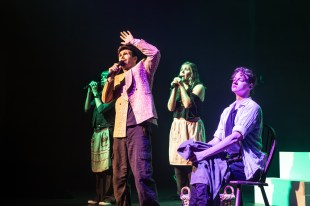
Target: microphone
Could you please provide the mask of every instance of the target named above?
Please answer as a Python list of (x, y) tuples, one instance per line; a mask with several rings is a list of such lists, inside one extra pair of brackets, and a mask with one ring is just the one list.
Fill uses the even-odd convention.
[[(124, 66), (125, 64), (125, 62), (124, 61), (120, 61), (117, 63), (117, 67)], [(115, 72), (110, 72), (107, 76), (107, 78), (111, 77), (112, 74), (116, 75), (116, 73), (117, 75), (119, 71)]]
[[(172, 89), (176, 87), (177, 86), (179, 85), (176, 83), (172, 83), (170, 89)], [(183, 76), (178, 75), (180, 76), (177, 77), (181, 78), (181, 82), (183, 77)]]

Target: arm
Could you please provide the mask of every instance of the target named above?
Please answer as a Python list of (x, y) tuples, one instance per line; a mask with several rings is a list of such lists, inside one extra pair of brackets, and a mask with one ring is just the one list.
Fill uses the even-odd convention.
[(219, 138), (214, 136), (215, 137), (206, 144), (208, 144), (213, 146), (221, 141)]
[[(97, 82), (93, 81), (91, 81), (89, 85), (88, 91), (88, 95), (87, 97), (90, 103), (90, 96), (91, 92), (94, 96), (95, 103), (97, 108), (102, 104), (98, 91), (98, 86)], [(90, 107), (90, 105), (91, 104), (87, 105), (86, 104), (85, 102), (85, 109), (86, 109), (86, 105), (88, 107)]]
[(84, 111), (87, 112), (88, 112), (91, 107), (91, 98), (92, 94), (91, 89), (92, 88), (88, 87), (86, 98), (84, 106)]
[(170, 96), (168, 101), (168, 105), (167, 106), (169, 111), (171, 111), (171, 112), (175, 110), (176, 105), (176, 101), (178, 89), (179, 85), (180, 85), (181, 79), (180, 77), (175, 77), (171, 83), (172, 88), (170, 92)]
[[(231, 108), (224, 110), (223, 114), (221, 115), (221, 119), (217, 130), (215, 133), (215, 139), (211, 140), (211, 144), (216, 143), (210, 148), (196, 154), (196, 157), (198, 161), (206, 158), (216, 154), (225, 150), (231, 145), (244, 139), (247, 135), (247, 134), (253, 130), (253, 125), (255, 125), (257, 121), (260, 121), (261, 117), (261, 110), (259, 106), (250, 102), (243, 107), (244, 108), (240, 108), (241, 111), (238, 111), (237, 115), (235, 121), (235, 125), (232, 130), (232, 134), (224, 138), (222, 137), (216, 140), (217, 136), (223, 135), (223, 126), (226, 121), (222, 120), (227, 117), (227, 113)], [(240, 112), (240, 116), (238, 114)]]
[(103, 114), (113, 108), (115, 104), (115, 101), (113, 101), (109, 103), (102, 103), (98, 108), (98, 112), (102, 114)]
[[(185, 108), (190, 108), (192, 106), (193, 102), (192, 102), (193, 100), (187, 93), (182, 83), (180, 83), (179, 87), (181, 91), (181, 99), (183, 104)], [(193, 89), (192, 93), (199, 97), (201, 101), (204, 101), (205, 91), (205, 89), (203, 85), (201, 84), (197, 84)]]
[(85, 112), (86, 112), (90, 109), (91, 105), (91, 97), (93, 93), (95, 101), (95, 102), (97, 109), (101, 104), (100, 97), (98, 95), (98, 89), (97, 82), (93, 81), (92, 80), (89, 84), (89, 86), (87, 91), (87, 95), (84, 107)]
[(211, 144), (218, 141), (219, 142), (215, 144), (211, 147), (203, 151), (199, 152), (194, 152), (198, 161), (205, 159), (223, 151), (228, 147), (233, 144), (241, 140), (242, 140), (243, 136), (242, 137), (241, 133), (237, 132), (234, 131), (231, 135), (227, 136), (226, 138), (221, 141), (217, 140), (215, 140), (216, 136), (213, 140), (209, 141), (211, 142)]
[(144, 60), (144, 66), (148, 73), (153, 75), (155, 72), (157, 70), (161, 55), (159, 50), (154, 46), (141, 39), (135, 39), (129, 30), (128, 32), (122, 31), (120, 38), (124, 41), (120, 43), (123, 44), (131, 44), (133, 45), (141, 51), (146, 57)]
[(191, 100), (188, 94), (187, 93), (185, 88), (182, 82), (178, 82), (179, 87), (180, 91), (181, 100), (183, 105), (186, 109), (190, 107), (192, 103), (191, 104)]
[(169, 111), (171, 111), (171, 112), (175, 110), (176, 104), (177, 88), (178, 87), (173, 87), (173, 88), (170, 93), (170, 95), (167, 106)]
[[(192, 105), (192, 101), (193, 101), (189, 95), (187, 93), (182, 82), (181, 81), (177, 81), (177, 84), (180, 90), (181, 99), (182, 103), (186, 109), (191, 107)], [(205, 91), (205, 89), (203, 85), (201, 84), (197, 84), (193, 89), (192, 93), (199, 97), (201, 101), (204, 101)], [(176, 88), (173, 89), (176, 90)], [(175, 77), (178, 78), (180, 77)]]
[(205, 87), (201, 84), (197, 84), (193, 89), (193, 90), (192, 94), (193, 93), (200, 98), (200, 99), (203, 103), (205, 96)]

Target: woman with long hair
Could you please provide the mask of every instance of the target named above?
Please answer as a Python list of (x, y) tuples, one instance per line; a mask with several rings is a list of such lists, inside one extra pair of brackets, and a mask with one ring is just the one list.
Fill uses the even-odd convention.
[(192, 169), (192, 162), (183, 159), (177, 152), (177, 150), (181, 143), (191, 138), (197, 141), (206, 141), (204, 124), (201, 118), (202, 110), (202, 105), (205, 98), (205, 87), (199, 78), (199, 75), (196, 64), (186, 61), (181, 66), (179, 74), (171, 83), (171, 91), (167, 106), (169, 111), (173, 113), (173, 120), (170, 131), (169, 140), (169, 159), (170, 165), (173, 165), (177, 187), (177, 195), (180, 195), (182, 187), (190, 186), (190, 177)]

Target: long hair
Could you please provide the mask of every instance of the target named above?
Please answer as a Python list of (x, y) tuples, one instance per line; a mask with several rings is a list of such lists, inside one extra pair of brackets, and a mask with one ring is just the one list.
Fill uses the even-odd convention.
[(187, 61), (183, 63), (181, 67), (184, 65), (188, 65), (190, 67), (191, 71), (191, 75), (189, 79), (189, 85), (192, 90), (194, 86), (198, 84), (202, 84), (202, 82), (200, 80), (198, 71), (197, 66), (196, 64), (189, 61)]

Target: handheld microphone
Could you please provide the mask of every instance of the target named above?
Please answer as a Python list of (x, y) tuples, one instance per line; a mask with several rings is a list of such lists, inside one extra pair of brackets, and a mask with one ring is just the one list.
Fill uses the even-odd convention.
[[(117, 63), (117, 67), (124, 66), (125, 64), (125, 62), (124, 61), (120, 61)], [(110, 72), (107, 76), (108, 79), (112, 74), (115, 74), (116, 75), (119, 71), (115, 72)]]
[[(172, 89), (176, 87), (177, 86), (179, 85), (176, 83), (172, 83), (170, 89)], [(180, 76), (177, 77), (181, 78), (181, 82), (183, 77), (183, 76), (178, 75)]]

